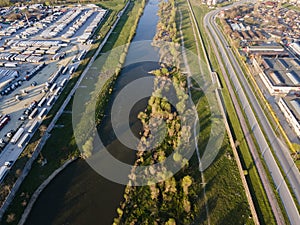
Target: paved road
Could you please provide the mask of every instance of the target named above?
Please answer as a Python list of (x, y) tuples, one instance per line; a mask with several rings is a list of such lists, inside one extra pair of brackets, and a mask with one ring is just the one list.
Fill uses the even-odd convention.
[(300, 196), (300, 177), (299, 172), (295, 166), (291, 157), (290, 156), (288, 148), (278, 139), (268, 120), (250, 87), (248, 82), (244, 76), (242, 71), (230, 48), (224, 47), (228, 45), (224, 37), (217, 27), (214, 19), (219, 10), (210, 13), (206, 16), (204, 22), (210, 30), (214, 39), (219, 47), (219, 50), (229, 72), (231, 81), (232, 81), (236, 91), (249, 122), (251, 125), (252, 132), (263, 154), (264, 159), (271, 174), (285, 208), (289, 217), (291, 224), (298, 224), (300, 220), (300, 216), (295, 203), (285, 181), (269, 147), (267, 141), (255, 116), (254, 110), (258, 119), (268, 138), (275, 153), (278, 158), (285, 173), (291, 184), (293, 190), (299, 202)]

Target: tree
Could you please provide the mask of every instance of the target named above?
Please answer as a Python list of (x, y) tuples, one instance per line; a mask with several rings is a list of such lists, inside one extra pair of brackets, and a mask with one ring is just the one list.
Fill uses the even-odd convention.
[(171, 218), (169, 218), (169, 220), (164, 224), (167, 225), (176, 225), (176, 223), (175, 219)]
[(15, 214), (13, 213), (9, 213), (11, 214), (8, 214), (6, 221), (7, 223), (11, 223), (15, 221), (16, 217), (15, 219)]
[(186, 195), (183, 199), (183, 207), (186, 212), (189, 213), (191, 209), (191, 204)]
[(173, 156), (174, 161), (176, 162), (180, 162), (182, 159), (182, 155), (176, 151)]
[(10, 1), (8, 0), (0, 0), (0, 7), (5, 7), (10, 5)]
[(82, 147), (83, 152), (82, 153), (82, 157), (84, 158), (88, 158), (92, 155), (93, 145), (93, 139), (91, 136), (85, 143)]
[(188, 192), (188, 187), (191, 186), (192, 182), (192, 177), (188, 175), (186, 175), (182, 180), (182, 184), (181, 184), (183, 188), (183, 191), (187, 196)]

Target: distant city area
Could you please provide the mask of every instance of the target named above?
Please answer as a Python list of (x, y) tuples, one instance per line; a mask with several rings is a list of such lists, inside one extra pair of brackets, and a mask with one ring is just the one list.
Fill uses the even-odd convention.
[[(221, 11), (220, 16), (223, 28), (230, 38), (233, 45), (238, 48), (240, 54), (248, 64), (251, 71), (255, 78), (258, 85), (263, 91), (266, 97), (277, 113), (279, 118), (281, 118), (282, 112), (286, 120), (298, 137), (300, 137), (300, 63), (300, 47), (299, 43), (300, 39), (300, 13), (295, 10), (282, 7), (282, 2), (270, 1), (263, 1), (253, 5), (246, 5)], [(291, 138), (297, 142), (298, 140)]]
[(34, 132), (40, 125), (74, 72), (90, 48), (93, 41), (92, 37), (95, 31), (105, 16), (107, 11), (95, 5), (89, 5), (68, 7), (64, 6), (45, 6), (41, 4), (18, 6), (3, 8), (0, 12), (0, 96), (0, 163), (1, 167), (0, 176), (0, 180), (3, 179), (8, 169), (7, 165), (11, 166), (21, 153), (24, 148), (30, 140)]

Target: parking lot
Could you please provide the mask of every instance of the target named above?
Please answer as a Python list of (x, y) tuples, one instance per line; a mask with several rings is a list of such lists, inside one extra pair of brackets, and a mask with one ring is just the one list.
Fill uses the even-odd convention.
[[(89, 7), (64, 8), (60, 11), (55, 10), (55, 17), (50, 15), (35, 24), (39, 24), (37, 29), (33, 26), (25, 26), (14, 33), (10, 36), (6, 36), (2, 34), (0, 60), (1, 69), (7, 74), (14, 74), (14, 76), (0, 78), (0, 167), (7, 161), (15, 161), (26, 146), (34, 132), (28, 132), (29, 128), (34, 124), (34, 130), (36, 130), (52, 107), (59, 95), (89, 49), (91, 45), (90, 39), (94, 31), (98, 27), (105, 15), (107, 11), (97, 7), (87, 8)], [(5, 119), (5, 121), (1, 127), (1, 121)], [(3, 29), (9, 30), (9, 26)]]

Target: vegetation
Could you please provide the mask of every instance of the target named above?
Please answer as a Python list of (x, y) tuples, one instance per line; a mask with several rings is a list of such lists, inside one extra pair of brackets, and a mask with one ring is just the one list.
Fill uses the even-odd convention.
[[(94, 94), (86, 105), (85, 111), (82, 115), (89, 115), (95, 111), (96, 126), (99, 126), (104, 115), (105, 107), (113, 90), (114, 85), (121, 71), (121, 69), (125, 61), (129, 46), (129, 44), (134, 36), (135, 32), (140, 16), (142, 15), (145, 4), (145, 0), (139, 0), (130, 4), (127, 12), (124, 16), (122, 21), (120, 21), (114, 31), (119, 35), (112, 35), (102, 50), (102, 57), (105, 57), (101, 70), (101, 75), (98, 80), (97, 84), (86, 84), (89, 85), (95, 85), (96, 90), (101, 87), (100, 91)], [(77, 129), (78, 133), (83, 134), (78, 141), (78, 143), (82, 143), (83, 146), (89, 146), (92, 141), (91, 136), (93, 136), (91, 128), (94, 121), (89, 121), (83, 116), (76, 129)], [(81, 155), (85, 158), (91, 155), (91, 148), (85, 147)], [(94, 108), (94, 102), (96, 102), (96, 111)], [(109, 52), (113, 49), (117, 49), (111, 52)], [(99, 74), (99, 71), (95, 72)]]
[[(180, 112), (185, 109), (181, 107), (180, 101), (186, 101), (188, 97), (186, 93), (186, 78), (175, 68), (170, 69), (169, 65), (164, 63), (162, 68), (153, 72), (155, 77), (153, 96), (149, 99), (147, 109), (138, 116), (142, 123), (144, 129), (139, 147), (141, 151), (137, 153), (136, 165), (148, 165), (163, 161), (168, 156), (173, 153), (174, 164), (181, 162), (185, 165), (176, 175), (158, 183), (150, 182), (148, 186), (134, 187), (128, 185), (125, 190), (124, 199), (117, 210), (119, 217), (114, 219), (114, 224), (207, 224), (209, 219), (212, 224), (252, 224), (253, 222), (249, 216), (249, 210), (235, 163), (227, 139), (225, 139), (220, 153), (214, 163), (205, 171), (206, 183), (206, 193), (204, 191), (200, 173), (198, 169), (199, 163), (196, 152), (189, 161), (184, 160), (182, 152), (177, 152), (178, 140), (191, 132), (190, 127), (181, 126)], [(202, 92), (196, 88), (192, 92), (192, 98), (197, 107), (200, 119), (201, 132), (199, 143), (200, 153), (204, 150), (210, 134), (210, 112), (207, 101)], [(152, 137), (150, 126), (155, 131), (160, 129), (160, 123), (151, 123), (158, 118), (162, 118), (166, 124), (167, 129), (165, 138), (160, 145), (153, 149), (145, 152)], [(158, 24), (157, 33), (154, 39), (154, 43), (166, 38), (163, 34), (169, 33), (161, 29), (164, 18), (172, 18), (169, 14), (172, 10), (177, 10), (172, 0), (160, 4), (160, 8), (169, 9), (164, 11), (164, 15), (160, 16), (161, 20)], [(171, 89), (166, 82), (158, 82), (162, 80), (168, 80), (172, 81), (179, 102), (176, 106), (176, 110), (171, 107), (167, 99), (158, 97), (157, 93), (168, 93)], [(161, 170), (148, 172), (168, 178), (168, 171)], [(135, 183), (140, 175), (135, 174), (133, 169), (129, 184)], [(177, 61), (169, 56), (178, 56), (170, 53), (165, 61), (170, 62)], [(165, 59), (166, 53), (162, 50), (161, 59)], [(180, 143), (184, 146), (190, 143), (189, 141)], [(232, 175), (230, 182), (228, 178), (228, 173)], [(209, 214), (205, 213), (207, 205)]]
[(5, 7), (10, 5), (10, 1), (8, 0), (0, 0), (0, 7)]
[[(121, 218), (115, 219), (115, 224), (128, 224), (132, 223), (155, 224), (163, 224), (170, 220), (179, 221), (184, 224), (192, 224), (194, 217), (194, 209), (191, 208), (191, 201), (196, 198), (196, 193), (188, 191), (194, 180), (195, 179), (188, 175), (179, 178), (172, 177), (163, 182), (151, 184), (138, 188), (128, 186), (125, 191), (124, 199), (125, 197), (124, 207), (117, 209)], [(147, 111), (140, 113), (138, 117), (142, 121), (144, 129), (144, 133), (138, 148), (140, 150), (137, 154), (136, 166), (144, 166), (156, 163), (163, 162), (165, 158), (175, 151), (173, 158), (173, 163), (182, 164), (186, 167), (188, 166), (188, 160), (184, 158), (185, 151), (190, 144), (191, 130), (190, 126), (181, 125), (182, 118), (178, 115), (177, 111), (172, 110), (170, 103), (165, 98), (155, 97), (153, 96), (149, 99)], [(154, 89), (154, 93), (163, 92), (167, 92), (171, 90), (170, 83), (164, 81), (171, 79), (174, 85), (176, 93), (179, 100), (176, 108), (181, 114), (186, 110), (184, 106), (188, 100), (188, 96), (184, 93), (185, 86), (182, 81), (183, 77), (177, 70), (170, 71), (161, 69), (160, 74), (155, 80), (156, 86)], [(162, 125), (161, 117), (166, 122), (167, 134), (160, 146), (153, 150), (149, 151), (144, 151), (149, 146), (154, 146), (152, 133), (158, 132)], [(146, 172), (154, 173), (158, 177), (168, 177), (170, 172), (163, 165), (161, 169), (154, 171), (150, 170)], [(132, 171), (130, 183), (135, 183), (137, 179), (143, 179), (144, 174), (136, 174)], [(157, 122), (150, 124), (150, 119)]]
[(161, 61), (169, 65), (175, 65), (179, 69), (178, 52), (177, 50), (178, 46), (176, 21), (176, 11), (175, 2), (173, 1), (166, 2), (162, 1), (159, 8), (158, 13), (160, 19), (157, 25), (157, 31), (153, 40), (153, 45), (160, 48)]
[[(116, 18), (118, 11), (111, 10), (95, 32), (94, 36), (98, 37), (100, 33), (102, 34), (101, 38), (97, 38), (97, 41), (93, 44), (83, 60), (77, 69), (73, 74), (71, 78), (57, 100), (55, 104), (51, 109), (46, 118), (44, 119), (40, 128), (34, 135), (31, 139), (29, 144), (22, 153), (19, 158), (16, 162), (11, 170), (11, 172), (7, 175), (3, 184), (0, 185), (4, 187), (0, 189), (0, 204), (1, 206), (9, 192), (12, 186), (20, 175), (23, 168), (35, 149), (36, 146), (40, 140), (52, 120), (63, 103), (65, 99), (76, 83), (84, 69), (87, 65), (92, 56), (94, 55), (99, 45), (109, 30), (110, 26)], [(70, 150), (68, 159), (78, 154), (77, 148), (71, 148)], [(63, 147), (65, 146), (62, 142), (61, 145)], [(65, 132), (60, 131), (60, 135), (61, 134)], [(52, 168), (53, 172), (56, 168)], [(68, 141), (70, 142), (71, 136)], [(69, 129), (72, 129), (71, 125)], [(58, 157), (57, 160), (61, 160)], [(63, 164), (63, 161), (60, 163)]]
[[(43, 149), (38, 160), (34, 164), (28, 176), (24, 181), (11, 205), (7, 211), (1, 224), (17, 224), (18, 221), (31, 196), (38, 186), (56, 169), (69, 159), (78, 156), (79, 152), (73, 135), (72, 120), (72, 114), (65, 112), (56, 123), (63, 126), (52, 129), (51, 135)], [(35, 134), (30, 143), (24, 151), (12, 169), (12, 172), (8, 175), (4, 186), (1, 187), (2, 201), (4, 199), (11, 187), (21, 173), (21, 170), (24, 166), (44, 132), (71, 89), (75, 84), (90, 59), (95, 52), (102, 39), (108, 31), (113, 22), (116, 18), (118, 11), (113, 10), (96, 32), (96, 36), (101, 35), (101, 39), (94, 43), (91, 49), (73, 76), (43, 123), (39, 131)], [(111, 35), (107, 43), (104, 48), (108, 49), (107, 45), (112, 46), (116, 43), (120, 45), (130, 42), (135, 32), (124, 32), (130, 29), (134, 30), (136, 28), (131, 24), (137, 24), (137, 21), (142, 12), (141, 10), (144, 6), (144, 0), (132, 2), (124, 14), (113, 32), (125, 34), (125, 36), (120, 35), (118, 38), (114, 38), (118, 35)], [(99, 96), (101, 100), (98, 105), (99, 113), (105, 106), (113, 85), (108, 83), (100, 93)], [(126, 3), (120, 0), (116, 0), (116, 4), (112, 6), (120, 9), (121, 2)], [(72, 110), (72, 100), (65, 109)], [(40, 165), (43, 159), (47, 159), (47, 164), (43, 166)], [(120, 56), (120, 63), (125, 61)], [(131, 10), (133, 16), (129, 17)], [(102, 3), (108, 6), (109, 4)]]
[[(222, 93), (226, 107), (228, 117), (232, 133), (236, 141), (237, 145), (238, 152), (244, 169), (247, 173), (246, 178), (255, 206), (261, 224), (275, 224), (275, 220), (270, 206), (265, 192), (256, 169), (253, 165), (254, 163), (253, 159), (250, 153), (243, 133), (237, 116), (234, 109), (231, 99), (224, 81), (223, 76), (219, 76), (222, 87)], [(210, 60), (213, 69), (219, 74), (222, 74), (218, 63), (216, 57), (211, 49), (211, 45), (204, 28), (203, 22), (203, 17), (209, 10), (206, 5), (201, 5), (198, 1), (190, 0), (198, 23), (208, 56)]]

